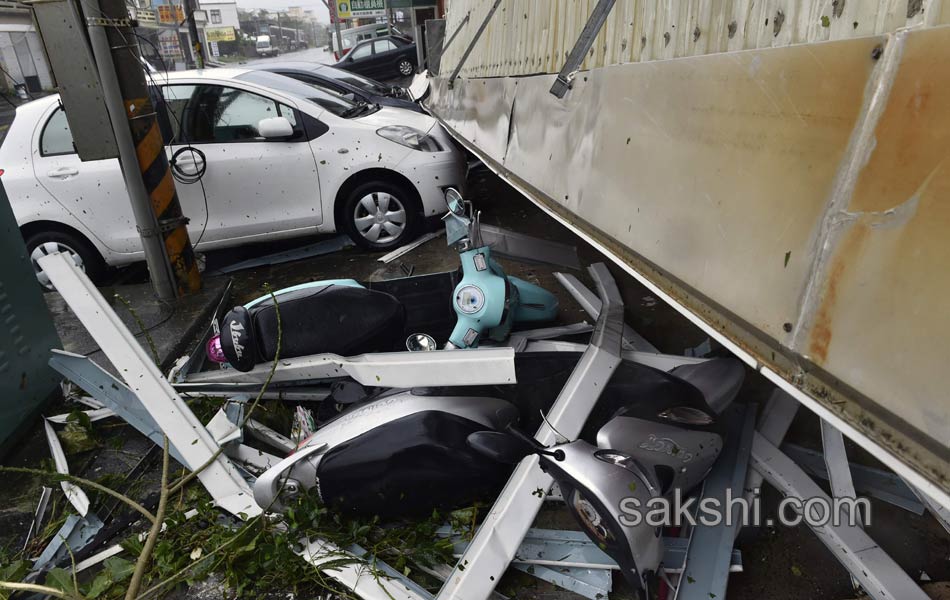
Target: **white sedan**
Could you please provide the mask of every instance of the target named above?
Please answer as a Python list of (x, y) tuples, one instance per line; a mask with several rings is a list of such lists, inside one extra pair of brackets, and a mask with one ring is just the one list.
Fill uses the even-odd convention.
[[(325, 232), (344, 231), (361, 247), (383, 251), (413, 240), (425, 217), (444, 211), (444, 188), (464, 183), (465, 157), (433, 117), (405, 110), (351, 102), (343, 97), (276, 74), (252, 70), (218, 69), (168, 74), (152, 83), (160, 86), (168, 109), (164, 124), (169, 158), (176, 156), (173, 166), (178, 194), (192, 241), (200, 251)], [(101, 276), (107, 265), (121, 265), (145, 259), (117, 158), (82, 162), (75, 152), (66, 116), (57, 95), (21, 105), (0, 150), (0, 174), (33, 261), (54, 250), (71, 253), (93, 279)]]

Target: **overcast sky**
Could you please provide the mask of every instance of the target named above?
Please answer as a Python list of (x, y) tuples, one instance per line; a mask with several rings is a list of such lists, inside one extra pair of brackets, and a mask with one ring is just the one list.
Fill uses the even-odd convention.
[(321, 0), (237, 0), (238, 7), (246, 9), (257, 8), (262, 8), (270, 10), (276, 10), (280, 9), (285, 10), (290, 7), (299, 6), (305, 9), (315, 9), (315, 13), (319, 21), (325, 23), (329, 23), (329, 19), (328, 10)]

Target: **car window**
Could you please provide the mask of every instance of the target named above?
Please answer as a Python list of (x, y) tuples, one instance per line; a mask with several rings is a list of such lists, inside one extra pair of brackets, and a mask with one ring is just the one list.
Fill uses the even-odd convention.
[(350, 59), (355, 60), (365, 58), (371, 55), (371, 44), (367, 43), (357, 47), (350, 52)]
[(222, 143), (261, 140), (257, 125), (261, 119), (283, 116), (296, 126), (296, 117), (292, 108), (281, 105), (275, 101), (260, 95), (235, 88), (216, 85), (171, 85), (163, 88), (166, 104), (170, 110), (175, 142), (208, 143)]
[(64, 109), (60, 106), (53, 113), (44, 127), (40, 139), (40, 151), (42, 156), (70, 154), (75, 152), (71, 133)]
[(374, 48), (374, 53), (381, 53), (397, 49), (395, 44), (389, 39), (385, 39), (383, 40), (378, 40), (373, 42)]
[(247, 81), (268, 87), (291, 96), (316, 104), (337, 116), (341, 116), (345, 114), (350, 114), (357, 105), (353, 102), (337, 93), (329, 90), (322, 86), (307, 83), (291, 77), (264, 71), (249, 71), (236, 77), (236, 79)]
[(330, 79), (361, 88), (375, 94), (382, 95), (388, 95), (391, 91), (391, 87), (385, 85), (379, 82), (363, 76), (340, 69), (326, 66), (322, 68), (318, 71), (320, 77)]

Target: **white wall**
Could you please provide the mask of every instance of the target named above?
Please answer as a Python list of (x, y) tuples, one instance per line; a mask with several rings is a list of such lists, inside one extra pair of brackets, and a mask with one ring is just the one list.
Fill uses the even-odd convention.
[[(199, 2), (199, 8), (207, 11), (208, 17), (207, 28), (229, 27), (240, 28), (237, 10), (237, 4), (234, 2)], [(216, 23), (212, 22), (211, 13), (212, 10), (220, 10), (222, 19), (220, 23)]]

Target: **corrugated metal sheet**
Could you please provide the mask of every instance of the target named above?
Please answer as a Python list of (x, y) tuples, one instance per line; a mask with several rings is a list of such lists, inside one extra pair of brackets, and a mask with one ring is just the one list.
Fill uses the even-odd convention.
[[(808, 20), (788, 10), (802, 36), (839, 33), (846, 39), (724, 53), (721, 36), (712, 36), (700, 55), (595, 68), (579, 76), (563, 100), (549, 93), (555, 75), (459, 79), (450, 87), (445, 77), (434, 79), (430, 107), (457, 136), (533, 199), (599, 243), (716, 332), (723, 334), (757, 368), (774, 372), (938, 488), (950, 493), (950, 396), (943, 349), (950, 336), (950, 241), (950, 111), (950, 79), (944, 75), (950, 54), (950, 27), (917, 27), (894, 34), (867, 36), (831, 24), (827, 32), (801, 26)], [(550, 2), (547, 12), (535, 2), (533, 15), (514, 14), (527, 23), (546, 14), (550, 25), (541, 29), (511, 26), (492, 29), (471, 69), (498, 73), (534, 59), (529, 47), (570, 48), (573, 33), (555, 42), (561, 17), (580, 27), (591, 3)], [(650, 27), (655, 33), (689, 21), (710, 5), (702, 23), (729, 23), (735, 3), (668, 2)], [(907, 3), (882, 3), (874, 21), (881, 29), (906, 20)], [(746, 3), (744, 23), (761, 22), (779, 2)], [(772, 45), (779, 36), (754, 34), (745, 27), (743, 44)], [(803, 12), (813, 15), (834, 3), (802, 3)], [(676, 51), (692, 51), (688, 37), (670, 40)], [(851, 18), (848, 7), (865, 8), (872, 3), (847, 2), (839, 19)], [(644, 4), (619, 2), (614, 9), (639, 10)], [(924, 2), (923, 20), (940, 6)], [(648, 40), (642, 51), (653, 56), (659, 49)], [(559, 62), (545, 58), (547, 71), (559, 70)], [(506, 21), (520, 1), (508, 0)], [(549, 40), (526, 42), (529, 31)]]
[[(792, 44), (848, 39), (892, 32), (904, 26), (950, 24), (950, 2), (937, 0), (618, 0), (596, 40), (582, 68), (589, 69), (616, 64), (651, 61), (729, 51), (786, 46)], [(558, 72), (587, 20), (596, 0), (504, 0), (460, 72), (461, 77), (515, 76)], [(442, 59), (442, 70), (449, 73), (455, 66), (493, 3), (487, 0), (448, 0), (447, 37), (457, 30), (467, 13), (470, 17)]]

